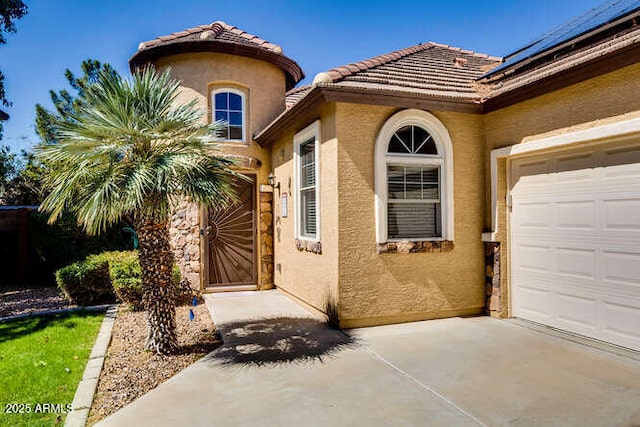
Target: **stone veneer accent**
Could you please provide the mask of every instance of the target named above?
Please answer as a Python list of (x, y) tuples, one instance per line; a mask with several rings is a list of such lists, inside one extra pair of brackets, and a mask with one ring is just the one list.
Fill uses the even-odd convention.
[(295, 241), (296, 248), (298, 251), (309, 252), (317, 254), (322, 254), (322, 245), (320, 241), (313, 241), (297, 239)]
[(260, 233), (259, 237), (261, 252), (260, 268), (261, 270), (260, 289), (269, 289), (273, 288), (274, 257), (273, 254), (273, 192), (260, 192)]
[(378, 254), (394, 254), (423, 253), (435, 253), (452, 251), (454, 247), (453, 241), (401, 241), (397, 242), (378, 243)]
[[(176, 262), (180, 269), (182, 275), (189, 283), (192, 289), (200, 291), (200, 273), (201, 269), (200, 248), (200, 211), (197, 204), (185, 200), (180, 202), (171, 215), (169, 232), (171, 244)], [(259, 205), (260, 219), (259, 243), (261, 256), (260, 263), (260, 289), (273, 289), (273, 274), (274, 270), (273, 253), (273, 218), (272, 207), (273, 194), (269, 192), (261, 192)]]
[(500, 243), (492, 242), (485, 242), (485, 283), (486, 309), (489, 314), (500, 316), (501, 312), (501, 299), (500, 276)]
[(175, 259), (180, 269), (183, 279), (187, 280), (192, 289), (197, 290), (201, 289), (200, 280), (201, 261), (200, 258), (200, 212), (197, 204), (183, 199), (175, 208), (170, 220), (169, 236)]

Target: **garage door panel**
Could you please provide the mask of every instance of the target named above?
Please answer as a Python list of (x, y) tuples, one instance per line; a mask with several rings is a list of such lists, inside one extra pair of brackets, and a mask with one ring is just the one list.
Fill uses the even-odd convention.
[(528, 203), (523, 205), (522, 214), (515, 218), (516, 223), (521, 227), (547, 228), (547, 227), (551, 226), (551, 207), (548, 201), (543, 201), (541, 202), (536, 202)]
[(628, 339), (640, 345), (640, 332), (637, 327), (640, 323), (640, 309), (637, 305), (638, 301), (625, 303), (619, 302), (606, 301), (604, 305), (606, 314), (604, 317), (605, 321), (603, 339), (606, 339), (607, 335), (615, 337), (612, 341), (617, 344), (624, 345)]
[(637, 296), (640, 292), (640, 288), (638, 284), (631, 284), (618, 281), (609, 281), (605, 280), (600, 282), (601, 290), (603, 294), (603, 298), (620, 298), (622, 302), (637, 301), (640, 308), (640, 297)]
[(594, 175), (595, 171), (591, 169), (585, 169), (587, 170), (575, 171), (570, 171), (558, 174), (557, 179), (559, 183), (567, 185), (568, 184), (588, 184), (594, 180)]
[(625, 164), (624, 165), (612, 166), (607, 166), (602, 172), (602, 177), (604, 181), (610, 181), (623, 179), (636, 180), (640, 179), (640, 172), (633, 165)]
[(513, 315), (630, 348), (640, 350), (640, 149), (636, 148), (593, 149), (512, 161), (511, 179), (512, 214), (510, 218), (511, 240), (511, 274)]
[(545, 322), (550, 317), (552, 312), (551, 309), (552, 304), (551, 295), (548, 290), (545, 290), (529, 287), (525, 284), (518, 289), (519, 296), (517, 308), (519, 312), (526, 314), (529, 319), (536, 321)]
[(558, 267), (558, 273), (563, 275), (576, 276), (580, 279), (584, 279), (595, 280), (596, 252), (594, 249), (578, 248), (558, 248), (556, 251), (556, 260)]
[(520, 256), (518, 260), (518, 267), (531, 271), (544, 272), (549, 269), (548, 257), (549, 247), (545, 246), (525, 245), (519, 245), (519, 250)]
[(640, 296), (640, 253), (624, 252), (609, 250), (603, 252), (603, 262), (604, 280), (607, 282), (637, 285)]
[[(603, 230), (599, 233), (602, 243), (603, 251), (612, 250), (621, 252), (634, 251), (637, 247), (638, 243), (640, 240), (640, 233), (619, 230), (613, 231), (607, 230)], [(611, 245), (610, 241), (615, 241), (616, 245), (614, 246)]]
[(600, 301), (605, 296), (597, 280), (584, 280), (574, 277), (561, 278), (561, 282), (558, 282), (558, 277), (554, 277), (554, 282), (547, 285), (554, 295), (559, 295), (574, 296), (575, 298), (593, 301)]
[(521, 235), (529, 240), (525, 244), (533, 244), (541, 246), (556, 247), (564, 247), (578, 245), (596, 245), (599, 241), (593, 237), (593, 231), (590, 229), (583, 229), (577, 228), (573, 229), (567, 228), (562, 229), (555, 227), (550, 229), (542, 230), (536, 233), (537, 230), (529, 230), (523, 231)]
[(581, 229), (592, 230), (595, 226), (595, 201), (575, 200), (577, 201), (569, 201), (557, 202), (556, 206), (557, 218), (557, 227), (560, 229)]
[(521, 270), (528, 274), (522, 276), (521, 282), (522, 288), (531, 289), (536, 291), (540, 291), (549, 292), (553, 289), (553, 274), (549, 272), (542, 272), (534, 270), (529, 270), (525, 268)]
[(565, 328), (570, 327), (576, 332), (584, 334), (591, 333), (596, 327), (597, 302), (595, 298), (579, 297), (573, 294), (566, 294), (561, 292), (557, 294), (556, 306), (555, 310), (557, 315), (558, 326)]
[(636, 231), (640, 232), (640, 197), (636, 198), (620, 199), (611, 199), (603, 200), (603, 226), (605, 230), (618, 231), (616, 230), (627, 231)]

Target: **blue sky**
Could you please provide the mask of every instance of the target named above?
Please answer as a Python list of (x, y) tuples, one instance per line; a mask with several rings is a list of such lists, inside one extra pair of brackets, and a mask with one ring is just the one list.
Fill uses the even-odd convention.
[(5, 74), (7, 95), (14, 105), (5, 109), (12, 117), (5, 125), (4, 137), (0, 144), (9, 145), (15, 150), (32, 147), (38, 140), (34, 130), (35, 103), (50, 107), (48, 91), (66, 88), (63, 73), (66, 67), (78, 73), (82, 59), (91, 58), (111, 63), (119, 72), (128, 74), (127, 60), (135, 51), (139, 42), (194, 26), (221, 20), (282, 46), (285, 54), (298, 62), (306, 73), (306, 83), (317, 73), (333, 67), (363, 59), (423, 42), (434, 41), (499, 56), (508, 54), (542, 33), (598, 5), (603, 0), (504, 0), (336, 1), (235, 0), (231, 1), (169, 0), (22, 0), (29, 5), (29, 14), (17, 22), (18, 33), (8, 35), (8, 44), (0, 47), (0, 66)]

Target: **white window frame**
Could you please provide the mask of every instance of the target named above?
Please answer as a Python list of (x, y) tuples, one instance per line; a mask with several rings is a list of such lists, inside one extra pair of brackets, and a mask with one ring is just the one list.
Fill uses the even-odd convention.
[(247, 143), (247, 136), (246, 103), (246, 93), (234, 88), (226, 87), (220, 87), (212, 90), (211, 95), (211, 113), (212, 123), (216, 123), (215, 116), (216, 108), (215, 99), (215, 95), (221, 93), (232, 93), (241, 96), (242, 114), (242, 139), (223, 139), (222, 142), (237, 143)]
[[(319, 119), (294, 135), (294, 148), (293, 152), (294, 164), (294, 224), (295, 232), (294, 234), (296, 239), (316, 242), (320, 241), (321, 232), (320, 221), (321, 206), (320, 199), (320, 165), (320, 122)], [(300, 155), (300, 145), (313, 138), (315, 141), (314, 149), (315, 163), (315, 177), (316, 223), (316, 233), (315, 237), (306, 236), (302, 234), (301, 190), (300, 187), (301, 180), (300, 171), (301, 162)]]
[[(376, 243), (384, 243), (396, 241), (441, 241), (454, 239), (453, 153), (450, 135), (442, 122), (430, 113), (420, 110), (410, 109), (398, 112), (389, 118), (385, 123), (379, 133), (376, 141), (375, 162), (375, 202), (376, 224)], [(395, 239), (388, 239), (388, 226), (387, 222), (388, 198), (387, 165), (397, 163), (409, 165), (440, 166), (440, 183), (441, 223), (442, 236), (430, 238), (423, 237)], [(388, 145), (395, 132), (401, 128), (410, 125), (421, 127), (431, 134), (436, 145), (438, 155), (409, 155), (388, 153)]]

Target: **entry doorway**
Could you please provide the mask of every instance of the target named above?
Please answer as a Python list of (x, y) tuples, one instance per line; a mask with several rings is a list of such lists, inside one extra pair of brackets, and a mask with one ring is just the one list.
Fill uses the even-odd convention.
[(205, 238), (204, 252), (205, 266), (205, 291), (223, 291), (256, 289), (257, 285), (256, 258), (256, 223), (255, 176), (249, 176), (250, 180), (237, 180), (235, 184), (238, 200), (234, 203), (225, 207), (214, 206), (206, 209), (206, 226), (203, 231)]

